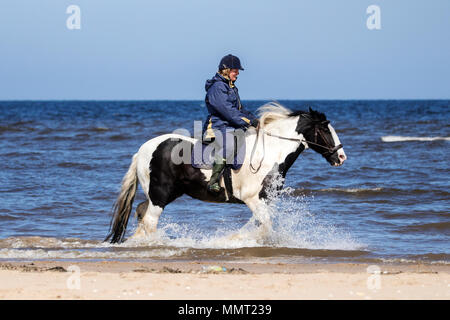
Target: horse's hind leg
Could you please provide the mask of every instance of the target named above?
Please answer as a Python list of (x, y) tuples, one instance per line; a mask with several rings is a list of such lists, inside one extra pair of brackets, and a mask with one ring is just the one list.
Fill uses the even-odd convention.
[(148, 201), (144, 201), (139, 204), (136, 209), (136, 217), (138, 221), (139, 224), (142, 220), (148, 207)]
[(171, 160), (171, 150), (179, 141), (172, 141), (169, 139), (159, 144), (155, 149), (147, 151), (152, 156), (142, 157), (142, 161), (138, 162), (137, 174), (140, 184), (146, 195), (147, 199), (146, 203), (138, 205), (137, 214), (139, 223), (133, 238), (150, 235), (156, 232), (159, 218), (165, 207), (168, 204), (184, 193), (180, 183), (177, 181), (179, 174), (183, 175), (182, 171), (183, 167), (175, 166)]
[(149, 199), (139, 204), (136, 210), (136, 216), (138, 221), (138, 225), (136, 230), (134, 234), (131, 238), (137, 238), (144, 237), (152, 233), (156, 232), (158, 221), (161, 214), (164, 209), (153, 205)]

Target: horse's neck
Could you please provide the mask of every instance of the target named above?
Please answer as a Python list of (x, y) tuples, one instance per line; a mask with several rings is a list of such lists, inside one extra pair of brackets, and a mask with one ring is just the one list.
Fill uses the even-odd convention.
[(280, 119), (272, 122), (268, 124), (264, 127), (265, 131), (285, 137), (290, 138), (298, 138), (299, 136), (295, 130), (298, 121), (298, 117), (290, 117), (286, 119)]
[[(286, 169), (288, 169), (292, 163), (298, 156), (303, 149), (303, 147), (299, 153), (299, 142), (281, 138), (281, 137), (293, 139), (300, 139), (304, 138), (295, 131), (297, 125), (298, 117), (290, 117), (292, 118), (278, 120), (268, 124), (264, 127), (264, 131), (280, 137), (267, 135), (265, 135), (264, 139), (260, 138), (258, 142), (260, 154), (260, 157), (254, 159), (252, 163), (262, 160), (262, 153), (264, 153), (263, 163), (264, 165), (265, 171), (269, 171), (275, 166), (284, 165), (288, 162), (290, 163)], [(263, 140), (265, 144), (264, 149), (262, 145)], [(262, 131), (259, 135), (263, 135)]]
[(287, 157), (292, 154), (296, 152), (299, 146), (299, 140), (303, 139), (303, 135), (297, 133), (295, 129), (298, 121), (298, 117), (289, 117), (291, 118), (279, 120), (269, 124), (265, 129), (266, 131), (279, 136), (292, 139), (298, 139), (297, 141), (293, 141), (288, 139), (284, 139), (277, 137), (270, 137), (268, 140), (268, 144), (271, 148), (271, 150), (277, 150), (279, 155), (276, 157), (276, 161), (279, 163), (285, 162)]

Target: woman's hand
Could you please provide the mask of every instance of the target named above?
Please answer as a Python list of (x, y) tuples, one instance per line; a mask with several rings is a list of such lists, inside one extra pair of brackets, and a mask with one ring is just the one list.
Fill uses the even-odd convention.
[(258, 118), (254, 118), (251, 122), (251, 123), (250, 125), (256, 128), (259, 126), (259, 120)]

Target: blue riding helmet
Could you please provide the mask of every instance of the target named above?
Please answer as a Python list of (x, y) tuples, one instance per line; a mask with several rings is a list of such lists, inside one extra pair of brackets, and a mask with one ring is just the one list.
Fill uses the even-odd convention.
[(222, 58), (219, 64), (219, 70), (228, 69), (236, 69), (243, 70), (245, 69), (241, 66), (240, 59), (236, 56), (234, 56), (230, 54), (228, 54)]

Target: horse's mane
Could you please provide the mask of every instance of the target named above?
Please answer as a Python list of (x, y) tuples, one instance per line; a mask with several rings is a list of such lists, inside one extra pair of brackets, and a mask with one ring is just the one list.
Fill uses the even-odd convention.
[(284, 106), (277, 102), (269, 102), (257, 109), (257, 111), (260, 118), (260, 122), (261, 128), (272, 122), (283, 119), (286, 119), (290, 117), (294, 117), (306, 114), (310, 115), (312, 121), (313, 120), (323, 121), (327, 119), (324, 114), (317, 111), (311, 110), (311, 108), (309, 112), (301, 110), (292, 111)]
[(289, 118), (288, 117), (293, 112), (289, 109), (276, 102), (269, 102), (260, 107), (257, 111), (259, 116), (261, 128), (272, 122), (277, 120)]

